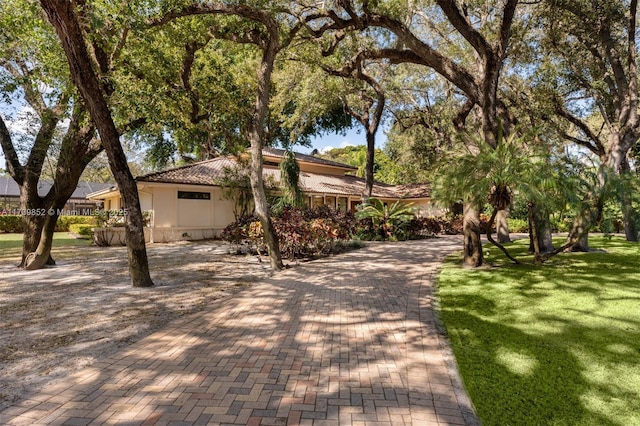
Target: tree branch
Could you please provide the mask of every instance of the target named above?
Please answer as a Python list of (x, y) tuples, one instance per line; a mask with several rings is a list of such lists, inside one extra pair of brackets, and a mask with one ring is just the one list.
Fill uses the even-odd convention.
[(0, 145), (2, 148), (6, 162), (7, 170), (16, 182), (22, 182), (24, 179), (24, 168), (20, 163), (18, 156), (12, 141), (10, 133), (3, 118), (0, 115)]
[[(456, 1), (448, 0), (436, 0), (436, 2), (445, 14), (449, 21), (481, 57), (485, 62), (489, 57), (494, 55), (494, 52), (491, 46), (486, 40), (483, 35), (478, 32), (471, 24), (463, 12), (459, 7)], [(509, 4), (515, 0), (509, 0)]]

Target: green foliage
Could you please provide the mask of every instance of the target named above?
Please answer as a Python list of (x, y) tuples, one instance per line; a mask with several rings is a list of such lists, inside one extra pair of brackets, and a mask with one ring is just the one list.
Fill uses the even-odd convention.
[(509, 229), (510, 232), (521, 233), (528, 233), (529, 231), (529, 224), (528, 220), (523, 219), (511, 218), (507, 218), (507, 222)]
[(92, 216), (59, 216), (56, 225), (55, 232), (69, 232), (72, 225), (76, 224), (85, 225), (90, 225), (94, 227), (96, 226), (97, 222), (96, 218)]
[(95, 225), (92, 225), (75, 223), (70, 225), (69, 226), (69, 232), (76, 235), (87, 238), (92, 239), (94, 234), (92, 228), (95, 228)]
[[(273, 224), (279, 240), (282, 255), (291, 259), (328, 255), (351, 238), (355, 231), (355, 217), (350, 213), (338, 212), (323, 206), (312, 209), (286, 206), (279, 214), (272, 218)], [(261, 225), (258, 219), (252, 216), (246, 216), (227, 226), (222, 234), (222, 239), (235, 244), (250, 243), (260, 252), (267, 252), (263, 240), (263, 233)]]
[(403, 228), (415, 217), (415, 208), (412, 203), (408, 203), (398, 200), (390, 205), (376, 198), (368, 198), (367, 203), (359, 204), (356, 218), (361, 221), (366, 220), (370, 220), (374, 232), (385, 240), (396, 238), (396, 234), (404, 234)]
[[(406, 110), (395, 111), (396, 120), (387, 134), (387, 140), (384, 151), (398, 169), (394, 183), (401, 184), (430, 182), (435, 178), (439, 159), (447, 156), (452, 148), (457, 131), (453, 126), (452, 120), (459, 106), (450, 100), (443, 100), (432, 106), (429, 111), (411, 108)], [(419, 86), (420, 82), (416, 81), (414, 86)]]
[[(615, 425), (640, 424), (640, 402), (637, 397), (640, 386), (640, 372), (637, 368), (640, 336), (640, 312), (637, 308), (637, 301), (640, 297), (640, 272), (636, 266), (640, 252), (637, 244), (628, 243), (619, 238), (608, 239), (591, 237), (591, 244), (608, 252), (564, 254), (543, 267), (504, 264), (496, 248), (488, 247), (487, 259), (501, 265), (490, 270), (471, 270), (459, 268), (457, 259), (449, 257), (437, 281), (440, 312), (467, 390), (483, 424), (492, 425)], [(513, 243), (513, 249), (523, 256), (528, 250), (528, 240)]]
[(43, 97), (50, 102), (55, 100), (67, 89), (69, 76), (68, 66), (56, 35), (47, 21), (38, 4), (27, 0), (0, 1), (0, 56), (3, 60), (0, 70), (0, 99), (7, 103), (12, 103), (11, 95), (19, 92), (22, 84), (34, 90), (33, 94), (38, 94), (39, 89), (38, 84), (48, 87)]
[(438, 169), (438, 176), (434, 183), (433, 198), (445, 206), (462, 201), (480, 205), (488, 202), (494, 208), (499, 210), (510, 204), (512, 194), (516, 191), (526, 194), (526, 199), (543, 199), (540, 182), (549, 172), (544, 171), (546, 160), (541, 153), (536, 153), (531, 146), (528, 153), (525, 140), (514, 133), (505, 139), (501, 134), (495, 148), (489, 146), (480, 139), (469, 136), (467, 140), (462, 141), (464, 151), (454, 151), (442, 161)]
[[(71, 224), (82, 224), (95, 226), (97, 222), (95, 218), (91, 216), (59, 216), (56, 225), (55, 232), (69, 232)], [(13, 233), (23, 233), (22, 218), (20, 215), (0, 215), (0, 232)]]
[[(349, 146), (342, 148), (334, 148), (319, 155), (319, 157), (330, 160), (357, 167), (356, 176), (360, 177), (364, 177), (366, 164), (366, 153), (367, 149), (365, 145), (358, 145), (356, 146)], [(397, 179), (400, 172), (398, 167), (384, 151), (376, 148), (374, 158), (374, 180), (378, 182), (393, 184), (401, 183)]]
[[(125, 227), (125, 216), (123, 211), (96, 210), (94, 213), (94, 219), (95, 217), (97, 227), (103, 228), (116, 227)], [(144, 218), (144, 211), (143, 213), (143, 220)]]
[(9, 233), (23, 233), (22, 217), (19, 215), (0, 215), (0, 232)]
[(295, 156), (294, 152), (290, 150), (286, 150), (279, 165), (280, 169), (280, 187), (282, 195), (279, 198), (277, 203), (272, 207), (277, 211), (281, 211), (285, 206), (302, 207), (305, 203), (305, 196), (299, 185), (299, 178), (300, 168)]
[(238, 157), (236, 166), (224, 168), (223, 175), (220, 179), (216, 180), (215, 184), (220, 186), (222, 191), (222, 199), (233, 201), (234, 204), (233, 211), (236, 221), (243, 217), (248, 215), (250, 204), (253, 198), (248, 167), (248, 163)]

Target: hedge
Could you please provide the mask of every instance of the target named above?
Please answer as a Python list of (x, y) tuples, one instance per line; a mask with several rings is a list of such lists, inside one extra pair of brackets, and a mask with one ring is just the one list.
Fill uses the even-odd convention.
[(74, 223), (69, 226), (69, 232), (76, 235), (89, 238), (92, 239), (93, 237), (93, 233), (92, 228), (96, 227), (94, 225)]
[(22, 220), (21, 216), (17, 215), (0, 215), (0, 232), (13, 233), (22, 233), (23, 231)]
[[(92, 216), (60, 216), (57, 222), (55, 232), (69, 232), (71, 224), (79, 224), (96, 226), (96, 219)], [(0, 232), (9, 233), (23, 233), (22, 220), (22, 216), (18, 215), (0, 215)]]
[(56, 232), (70, 232), (70, 225), (76, 224), (91, 225), (96, 228), (96, 218), (93, 216), (59, 216), (56, 226)]

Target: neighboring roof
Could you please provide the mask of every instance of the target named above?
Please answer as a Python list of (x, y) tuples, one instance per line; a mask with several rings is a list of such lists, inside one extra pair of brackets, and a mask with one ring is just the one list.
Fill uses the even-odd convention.
[(431, 195), (431, 185), (427, 183), (420, 183), (416, 184), (397, 185), (394, 190), (402, 196), (406, 198), (429, 198)]
[[(309, 155), (298, 153), (296, 151), (295, 155), (297, 160), (300, 162), (312, 163), (322, 165), (340, 168), (348, 170), (357, 170), (357, 168), (353, 166)], [(263, 155), (278, 158), (282, 158), (285, 150), (268, 147), (263, 149)]]
[[(97, 183), (91, 182), (79, 182), (76, 189), (70, 198), (73, 199), (86, 199), (88, 194), (107, 188), (111, 187), (112, 184)], [(20, 197), (20, 192), (18, 184), (10, 177), (0, 177), (0, 197)], [(38, 183), (38, 194), (41, 196), (46, 196), (52, 185), (52, 181), (44, 180), (40, 180)]]
[[(302, 190), (306, 193), (320, 193), (336, 195), (361, 195), (365, 190), (365, 183), (363, 178), (349, 175), (339, 176), (318, 174), (306, 172), (300, 172), (300, 177), (299, 184)], [(372, 196), (376, 198), (399, 198), (398, 193), (394, 190), (394, 186), (375, 182), (373, 187)]]
[(181, 184), (210, 185), (216, 185), (216, 181), (224, 177), (225, 169), (234, 169), (237, 164), (236, 160), (230, 156), (225, 156), (203, 161), (163, 171), (143, 175), (136, 178), (137, 181), (142, 182), (176, 183)]
[[(219, 157), (209, 160), (203, 161), (172, 169), (140, 176), (135, 180), (142, 182), (169, 183), (214, 186), (224, 177), (225, 169), (234, 169), (237, 165), (236, 159), (230, 157)], [(364, 191), (364, 179), (349, 175), (330, 175), (301, 171), (299, 185), (304, 192), (309, 193), (340, 195), (361, 195)], [(429, 198), (429, 184), (420, 184), (396, 186), (375, 182), (372, 196), (378, 198)], [(280, 171), (276, 168), (263, 168), (264, 177), (270, 177), (278, 183), (280, 179)]]

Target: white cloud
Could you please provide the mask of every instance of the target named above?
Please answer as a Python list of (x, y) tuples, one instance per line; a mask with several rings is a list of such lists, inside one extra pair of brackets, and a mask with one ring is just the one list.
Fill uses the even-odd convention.
[[(344, 138), (341, 142), (340, 141), (339, 148), (344, 148), (350, 146), (354, 146), (356, 145), (350, 141), (352, 140)], [(320, 152), (324, 154), (326, 152), (336, 148), (336, 147), (328, 145), (320, 148), (319, 151)]]

